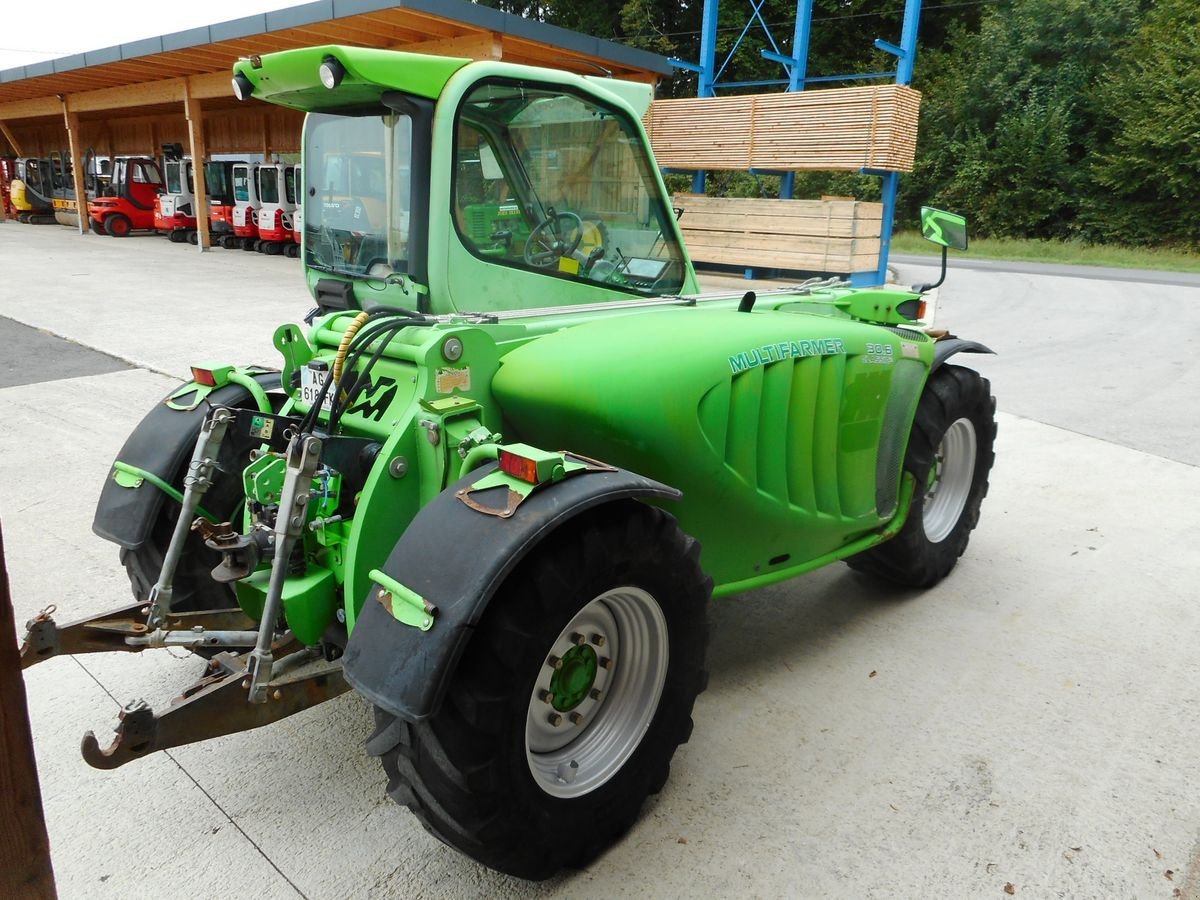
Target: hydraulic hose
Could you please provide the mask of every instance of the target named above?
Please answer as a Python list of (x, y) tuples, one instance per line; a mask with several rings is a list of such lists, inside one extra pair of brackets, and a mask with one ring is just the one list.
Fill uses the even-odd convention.
[(370, 313), (365, 311), (359, 313), (347, 328), (342, 337), (336, 354), (332, 371), (332, 378), (335, 383), (339, 381), (346, 357), (353, 339), (358, 330), (370, 319)]

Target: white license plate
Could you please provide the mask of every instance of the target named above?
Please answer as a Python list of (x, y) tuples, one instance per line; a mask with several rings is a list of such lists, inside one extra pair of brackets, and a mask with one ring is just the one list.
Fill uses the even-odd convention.
[[(306, 366), (301, 369), (301, 402), (310, 407), (316, 402), (328, 375), (327, 371), (314, 370)], [(330, 410), (333, 398), (332, 388), (326, 395), (322, 405), (325, 410)]]

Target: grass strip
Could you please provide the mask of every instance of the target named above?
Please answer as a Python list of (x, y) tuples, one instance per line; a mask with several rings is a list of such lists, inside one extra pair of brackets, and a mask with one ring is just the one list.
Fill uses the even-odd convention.
[[(1183, 250), (1160, 248), (1138, 248), (1109, 245), (1086, 244), (1082, 242), (1000, 238), (971, 239), (967, 254), (976, 258), (1003, 260), (1102, 266), (1137, 269), (1189, 272), (1200, 272), (1200, 254)], [(932, 256), (940, 256), (940, 247), (924, 240), (917, 231), (904, 231), (893, 234), (891, 252), (897, 254)], [(951, 260), (959, 251), (950, 251)]]

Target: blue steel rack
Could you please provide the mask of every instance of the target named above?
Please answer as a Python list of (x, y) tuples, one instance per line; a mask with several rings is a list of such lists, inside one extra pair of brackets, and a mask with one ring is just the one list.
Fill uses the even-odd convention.
[[(752, 11), (733, 46), (719, 67), (716, 62), (716, 44), (719, 0), (704, 0), (699, 63), (693, 63), (677, 59), (670, 60), (674, 66), (699, 73), (697, 97), (714, 97), (718, 88), (784, 86), (786, 91), (799, 91), (812, 84), (854, 80), (893, 79), (897, 85), (911, 84), (917, 51), (917, 42), (922, 0), (906, 0), (899, 46), (879, 38), (873, 45), (897, 58), (896, 71), (810, 77), (807, 73), (807, 61), (815, 0), (798, 0), (791, 56), (782, 53), (762, 13), (766, 0), (748, 0)], [(787, 73), (788, 78), (753, 81), (721, 82), (720, 78), (742, 42), (756, 22), (760, 25), (772, 49), (759, 51), (764, 58), (780, 63)], [(896, 201), (900, 180), (900, 172), (863, 168), (860, 173), (882, 177), (882, 219), (879, 263), (876, 271), (851, 273), (851, 283), (859, 286), (883, 284), (886, 280)], [(781, 176), (780, 197), (790, 199), (794, 190), (795, 172), (782, 172)], [(693, 177), (693, 192), (704, 192), (706, 176), (705, 171), (697, 171)]]

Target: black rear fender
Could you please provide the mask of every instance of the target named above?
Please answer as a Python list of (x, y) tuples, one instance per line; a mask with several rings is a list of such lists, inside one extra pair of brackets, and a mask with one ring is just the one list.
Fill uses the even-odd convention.
[[(184, 471), (192, 455), (205, 414), (211, 406), (254, 407), (256, 403), (249, 388), (233, 383), (212, 390), (204, 400), (191, 409), (176, 409), (167, 405), (168, 400), (180, 392), (176, 387), (147, 414), (127, 439), (116, 461), (149, 473), (181, 490)], [(114, 466), (106, 480), (98, 502), (92, 527), (95, 534), (132, 551), (145, 543), (167, 497), (165, 492), (149, 480), (132, 475), (121, 478), (129, 487), (118, 482), (118, 471)], [(279, 372), (256, 372), (251, 376), (266, 391), (280, 389)]]
[(618, 469), (585, 472), (538, 490), (525, 499), (509, 519), (473, 511), (455, 495), (495, 469), (495, 463), (479, 468), (445, 490), (421, 510), (403, 534), (381, 571), (438, 608), (430, 630), (403, 624), (379, 601), (380, 590), (373, 586), (360, 613), (343, 657), (345, 676), (352, 686), (372, 703), (408, 721), (420, 721), (436, 714), (471, 632), (507, 575), (543, 538), (583, 512), (604, 504), (643, 498), (678, 499), (678, 490), (633, 473)]

